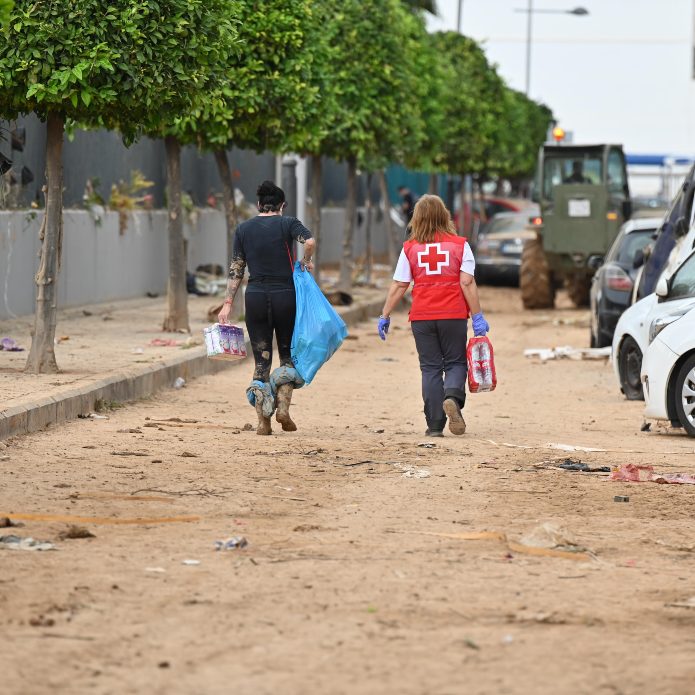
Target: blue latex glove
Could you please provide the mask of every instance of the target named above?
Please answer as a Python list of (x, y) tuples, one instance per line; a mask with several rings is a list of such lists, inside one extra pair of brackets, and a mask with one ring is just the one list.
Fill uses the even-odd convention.
[(390, 324), (390, 318), (385, 318), (387, 317), (380, 316), (378, 322), (378, 332), (381, 339), (385, 341), (389, 330)]
[(472, 315), (472, 324), (475, 337), (481, 336), (485, 336), (490, 329), (488, 322), (486, 321), (482, 312)]

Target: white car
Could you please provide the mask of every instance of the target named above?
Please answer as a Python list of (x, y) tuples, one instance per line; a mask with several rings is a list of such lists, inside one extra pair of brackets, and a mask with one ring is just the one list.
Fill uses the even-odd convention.
[(668, 280), (666, 274), (662, 275), (657, 286), (663, 293), (661, 297), (658, 293), (649, 295), (627, 309), (620, 318), (615, 330), (612, 348), (612, 363), (621, 389), (628, 400), (639, 400), (644, 398), (641, 377), (643, 356), (657, 331), (680, 318), (695, 306), (695, 285), (689, 289), (687, 278), (695, 276), (695, 251), (691, 252)]
[[(645, 417), (661, 420), (669, 420), (673, 425), (683, 427), (689, 436), (695, 437), (695, 308), (678, 318), (667, 323), (656, 323), (651, 327), (652, 340), (645, 354), (642, 367), (642, 378), (646, 404)], [(673, 284), (670, 289), (666, 285), (666, 280), (660, 279), (656, 291), (671, 291), (678, 288), (678, 284)], [(688, 279), (690, 292), (695, 294), (695, 273), (691, 273)], [(681, 276), (680, 281), (687, 280)]]

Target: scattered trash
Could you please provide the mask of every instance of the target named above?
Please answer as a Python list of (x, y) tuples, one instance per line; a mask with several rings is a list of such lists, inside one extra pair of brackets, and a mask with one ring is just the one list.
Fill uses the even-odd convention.
[(695, 597), (690, 597), (690, 598), (680, 601), (673, 602), (664, 604), (666, 607), (685, 608), (690, 608), (695, 609)]
[(570, 471), (574, 471), (596, 473), (596, 472), (607, 473), (611, 472), (610, 466), (592, 467), (580, 461), (572, 459), (565, 459), (565, 461), (557, 465), (558, 468)]
[(416, 445), (420, 448), (436, 448), (436, 444), (432, 442), (423, 442)]
[(177, 377), (173, 384), (174, 389), (179, 389), (183, 388), (186, 384), (186, 383), (185, 379), (181, 377)]
[(182, 561), (182, 564), (188, 566), (197, 566), (201, 564), (201, 560), (187, 559)]
[(662, 484), (695, 484), (695, 476), (691, 474), (681, 472), (673, 473), (656, 473), (651, 465), (624, 464), (612, 472), (610, 479), (611, 481), (626, 482), (654, 482)]
[(111, 451), (109, 455), (128, 457), (132, 456), (135, 457), (145, 457), (151, 455), (146, 452), (136, 451), (125, 450), (121, 451)]
[(29, 537), (24, 538), (16, 535), (9, 535), (5, 536), (0, 536), (0, 548), (5, 548), (15, 550), (42, 551), (55, 550), (57, 549), (55, 545), (47, 541), (39, 541)]
[(146, 567), (144, 572), (157, 573), (166, 573), (166, 569), (161, 567)]
[(614, 499), (614, 502), (619, 503), (628, 503), (630, 498), (627, 496), (616, 495), (613, 499)]
[(578, 544), (568, 531), (551, 522), (546, 522), (531, 530), (520, 539), (520, 543), (528, 547), (537, 548), (557, 549), (569, 552), (585, 552), (586, 548)]
[(142, 430), (138, 428), (124, 428), (126, 429), (121, 429), (117, 430), (117, 433), (125, 433), (138, 434), (142, 434)]
[(398, 470), (402, 471), (402, 476), (408, 478), (417, 478), (422, 479), (430, 477), (431, 474), (429, 470), (422, 468), (418, 468), (408, 464), (403, 464), (399, 462), (395, 462), (393, 465)]
[(131, 353), (134, 354), (140, 355), (144, 354), (144, 348), (140, 347), (136, 347), (131, 350)]
[(595, 448), (572, 445), (563, 444), (557, 443), (547, 443), (545, 446), (546, 448), (555, 449), (563, 451), (572, 452), (579, 451), (587, 453), (596, 452), (606, 452), (607, 450), (599, 448)]
[(20, 347), (14, 339), (7, 337), (0, 339), (0, 350), (12, 352), (17, 352), (24, 351), (24, 348)]
[(513, 643), (514, 639), (512, 635), (508, 634), (503, 637), (502, 642), (503, 644), (508, 645)]
[(177, 347), (183, 345), (184, 341), (180, 340), (172, 339), (155, 338), (149, 341), (148, 345), (152, 347)]
[(650, 422), (647, 422), (643, 423), (640, 429), (641, 432), (649, 432), (651, 429), (651, 424)]
[(54, 340), (55, 344), (61, 344), (70, 340), (70, 337), (68, 336), (61, 336), (58, 338)]
[(78, 418), (83, 419), (91, 419), (104, 420), (109, 419), (109, 417), (104, 415), (102, 415), (95, 413), (90, 413), (88, 414), (78, 414)]
[(376, 429), (371, 431), (376, 434), (381, 434), (385, 432), (385, 430), (383, 429)]
[(216, 551), (227, 550), (244, 548), (248, 546), (248, 542), (246, 538), (242, 536), (237, 536), (224, 540), (216, 540), (214, 543)]
[(539, 349), (525, 349), (523, 352), (524, 356), (528, 358), (538, 357), (541, 362), (558, 359), (588, 360), (609, 359), (611, 354), (612, 347), (598, 348), (575, 348), (571, 346), (564, 346), (555, 348)]
[(75, 525), (71, 525), (68, 529), (60, 533), (58, 537), (62, 540), (71, 539), (76, 539), (95, 538), (96, 536), (87, 529), (87, 528)]

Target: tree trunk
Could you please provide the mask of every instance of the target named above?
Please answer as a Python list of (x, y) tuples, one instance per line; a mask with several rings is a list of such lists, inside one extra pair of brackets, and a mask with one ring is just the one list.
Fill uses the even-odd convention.
[(237, 226), (237, 210), (235, 200), (233, 181), (226, 150), (220, 149), (214, 152), (215, 159), (222, 185), (223, 193), (223, 199), (227, 230), (227, 270), (230, 267), (233, 251), (234, 234)]
[(187, 268), (183, 230), (183, 220), (181, 198), (181, 149), (180, 144), (174, 136), (166, 136), (165, 141), (167, 164), (168, 225), (169, 249), (168, 312), (163, 323), (163, 330), (172, 332), (177, 331), (183, 331), (190, 332), (188, 317), (186, 277)]
[(353, 253), (353, 244), (354, 226), (356, 214), (357, 182), (356, 160), (353, 156), (348, 159), (347, 188), (347, 196), (345, 214), (345, 219), (342, 242), (342, 255), (340, 265), (339, 287), (342, 291), (350, 292), (352, 288), (352, 277), (354, 264)]
[(429, 181), (428, 193), (434, 195), (438, 195), (438, 174), (434, 173), (430, 174)]
[(63, 206), (63, 187), (62, 154), (64, 131), (64, 121), (61, 115), (49, 112), (47, 119), (46, 164), (47, 191), (45, 216), (41, 226), (40, 239), (42, 243), (39, 268), (35, 277), (37, 288), (37, 297), (31, 346), (25, 369), (28, 373), (55, 373), (59, 371), (56, 360), (54, 348), (57, 314), (57, 280), (60, 268), (63, 230), (62, 210)]
[(367, 179), (366, 188), (365, 211), (366, 218), (365, 229), (365, 244), (366, 248), (365, 259), (365, 283), (371, 283), (373, 261), (372, 246), (372, 202), (371, 191), (373, 176), (373, 172), (367, 172)]
[(320, 279), (321, 265), (320, 261), (321, 245), (321, 214), (322, 192), (322, 159), (320, 155), (312, 155), (311, 160), (311, 182), (310, 186), (312, 203), (310, 211), (310, 230), (316, 242), (314, 257), (314, 276), (316, 281), (320, 286)]
[(399, 251), (399, 240), (402, 244), (402, 240), (396, 239), (393, 222), (391, 218), (391, 206), (385, 172), (384, 170), (378, 170), (377, 175), (381, 198), (384, 209), (384, 224), (387, 242), (389, 265), (393, 268), (395, 268)]
[(465, 227), (466, 217), (466, 195), (465, 174), (461, 173), (460, 201), (460, 205), (458, 223), (458, 230), (460, 235), (464, 236), (466, 231)]

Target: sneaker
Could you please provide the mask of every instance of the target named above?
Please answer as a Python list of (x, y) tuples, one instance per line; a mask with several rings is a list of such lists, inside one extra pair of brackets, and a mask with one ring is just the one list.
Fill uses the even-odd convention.
[(434, 438), (437, 437), (443, 437), (444, 435), (443, 430), (432, 430), (428, 428), (425, 433), (425, 436)]
[(466, 423), (462, 416), (461, 409), (457, 401), (452, 398), (446, 398), (443, 403), (443, 409), (449, 420), (449, 428), (453, 435), (461, 435), (465, 433), (466, 429)]

